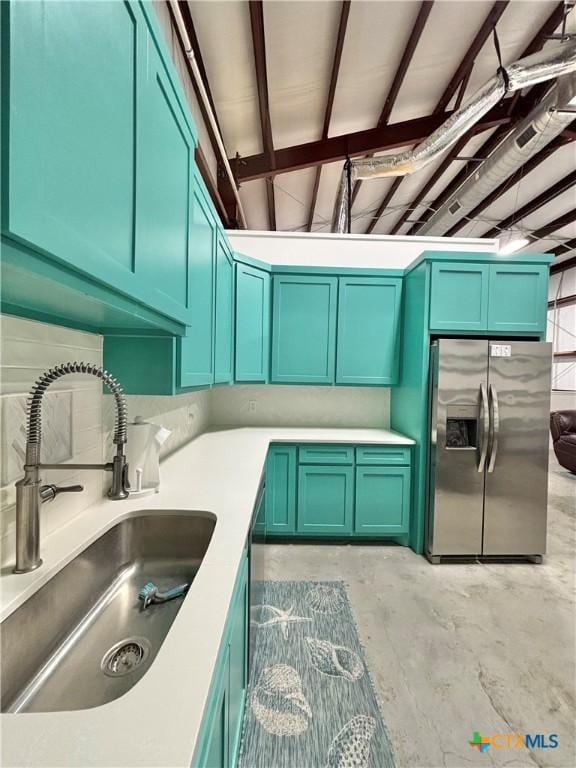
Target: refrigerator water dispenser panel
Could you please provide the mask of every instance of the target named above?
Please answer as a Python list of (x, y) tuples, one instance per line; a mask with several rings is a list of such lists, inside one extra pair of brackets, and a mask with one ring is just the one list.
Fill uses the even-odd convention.
[(447, 450), (475, 450), (478, 446), (478, 411), (477, 407), (468, 405), (453, 405), (446, 408), (446, 442), (445, 446)]

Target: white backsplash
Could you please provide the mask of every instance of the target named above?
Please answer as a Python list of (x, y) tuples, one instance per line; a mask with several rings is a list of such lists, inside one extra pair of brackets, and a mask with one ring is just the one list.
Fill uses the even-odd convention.
[(389, 427), (389, 389), (376, 387), (295, 386), (284, 385), (237, 385), (233, 387), (216, 388), (212, 391), (211, 410), (211, 423), (215, 426), (261, 426), (274, 425), (283, 426), (354, 427), (385, 428)]
[[(128, 416), (131, 421), (137, 416), (165, 427), (172, 433), (161, 449), (161, 456), (165, 457), (212, 426), (264, 426), (389, 427), (389, 389), (306, 386), (218, 386), (217, 387), (173, 396), (128, 396)], [(27, 394), (35, 381), (48, 368), (66, 361), (83, 361), (102, 365), (103, 336), (4, 315), (0, 315), (1, 356), (0, 361), (0, 446), (2, 450), (0, 468), (0, 564), (13, 563), (15, 527), (15, 480), (21, 476), (25, 438), (25, 405)], [(103, 395), (101, 381), (91, 376), (69, 375), (53, 383), (44, 398), (42, 459), (53, 462), (100, 463), (111, 457), (111, 435), (114, 423), (113, 396)], [(43, 472), (43, 481), (64, 485), (81, 483), (86, 490), (78, 494), (64, 494), (41, 508), (41, 532), (46, 536), (70, 521), (104, 495), (109, 479), (106, 472), (57, 470)]]

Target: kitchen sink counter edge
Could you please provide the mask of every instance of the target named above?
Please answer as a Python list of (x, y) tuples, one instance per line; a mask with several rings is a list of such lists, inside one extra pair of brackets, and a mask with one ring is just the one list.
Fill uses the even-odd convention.
[(6, 618), (78, 554), (124, 518), (147, 512), (210, 512), (217, 518), (212, 540), (192, 586), (153, 664), (141, 680), (122, 697), (94, 709), (59, 712), (4, 714), (0, 716), (2, 739), (2, 766), (190, 766), (196, 744), (237, 573), (249, 529), (268, 449), (271, 442), (412, 445), (414, 440), (384, 429), (259, 427), (222, 429), (206, 432), (167, 458), (161, 466), (162, 484), (159, 494), (119, 502), (102, 499), (42, 542), (43, 567), (31, 573), (16, 575), (6, 566), (0, 576), (0, 620)]

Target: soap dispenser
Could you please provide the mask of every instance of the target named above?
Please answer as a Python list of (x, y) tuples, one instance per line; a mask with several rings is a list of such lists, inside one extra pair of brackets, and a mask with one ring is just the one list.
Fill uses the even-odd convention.
[(142, 496), (159, 492), (160, 477), (159, 473), (160, 449), (171, 433), (168, 429), (143, 420), (141, 416), (137, 416), (133, 423), (128, 424), (126, 454), (129, 470), (130, 496)]

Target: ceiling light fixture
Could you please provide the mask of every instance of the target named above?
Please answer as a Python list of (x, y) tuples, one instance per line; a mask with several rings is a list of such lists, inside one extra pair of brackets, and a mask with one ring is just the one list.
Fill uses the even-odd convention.
[(530, 243), (529, 238), (525, 237), (514, 237), (507, 240), (504, 244), (500, 246), (499, 251), (499, 255), (509, 255), (516, 252), (524, 247)]

